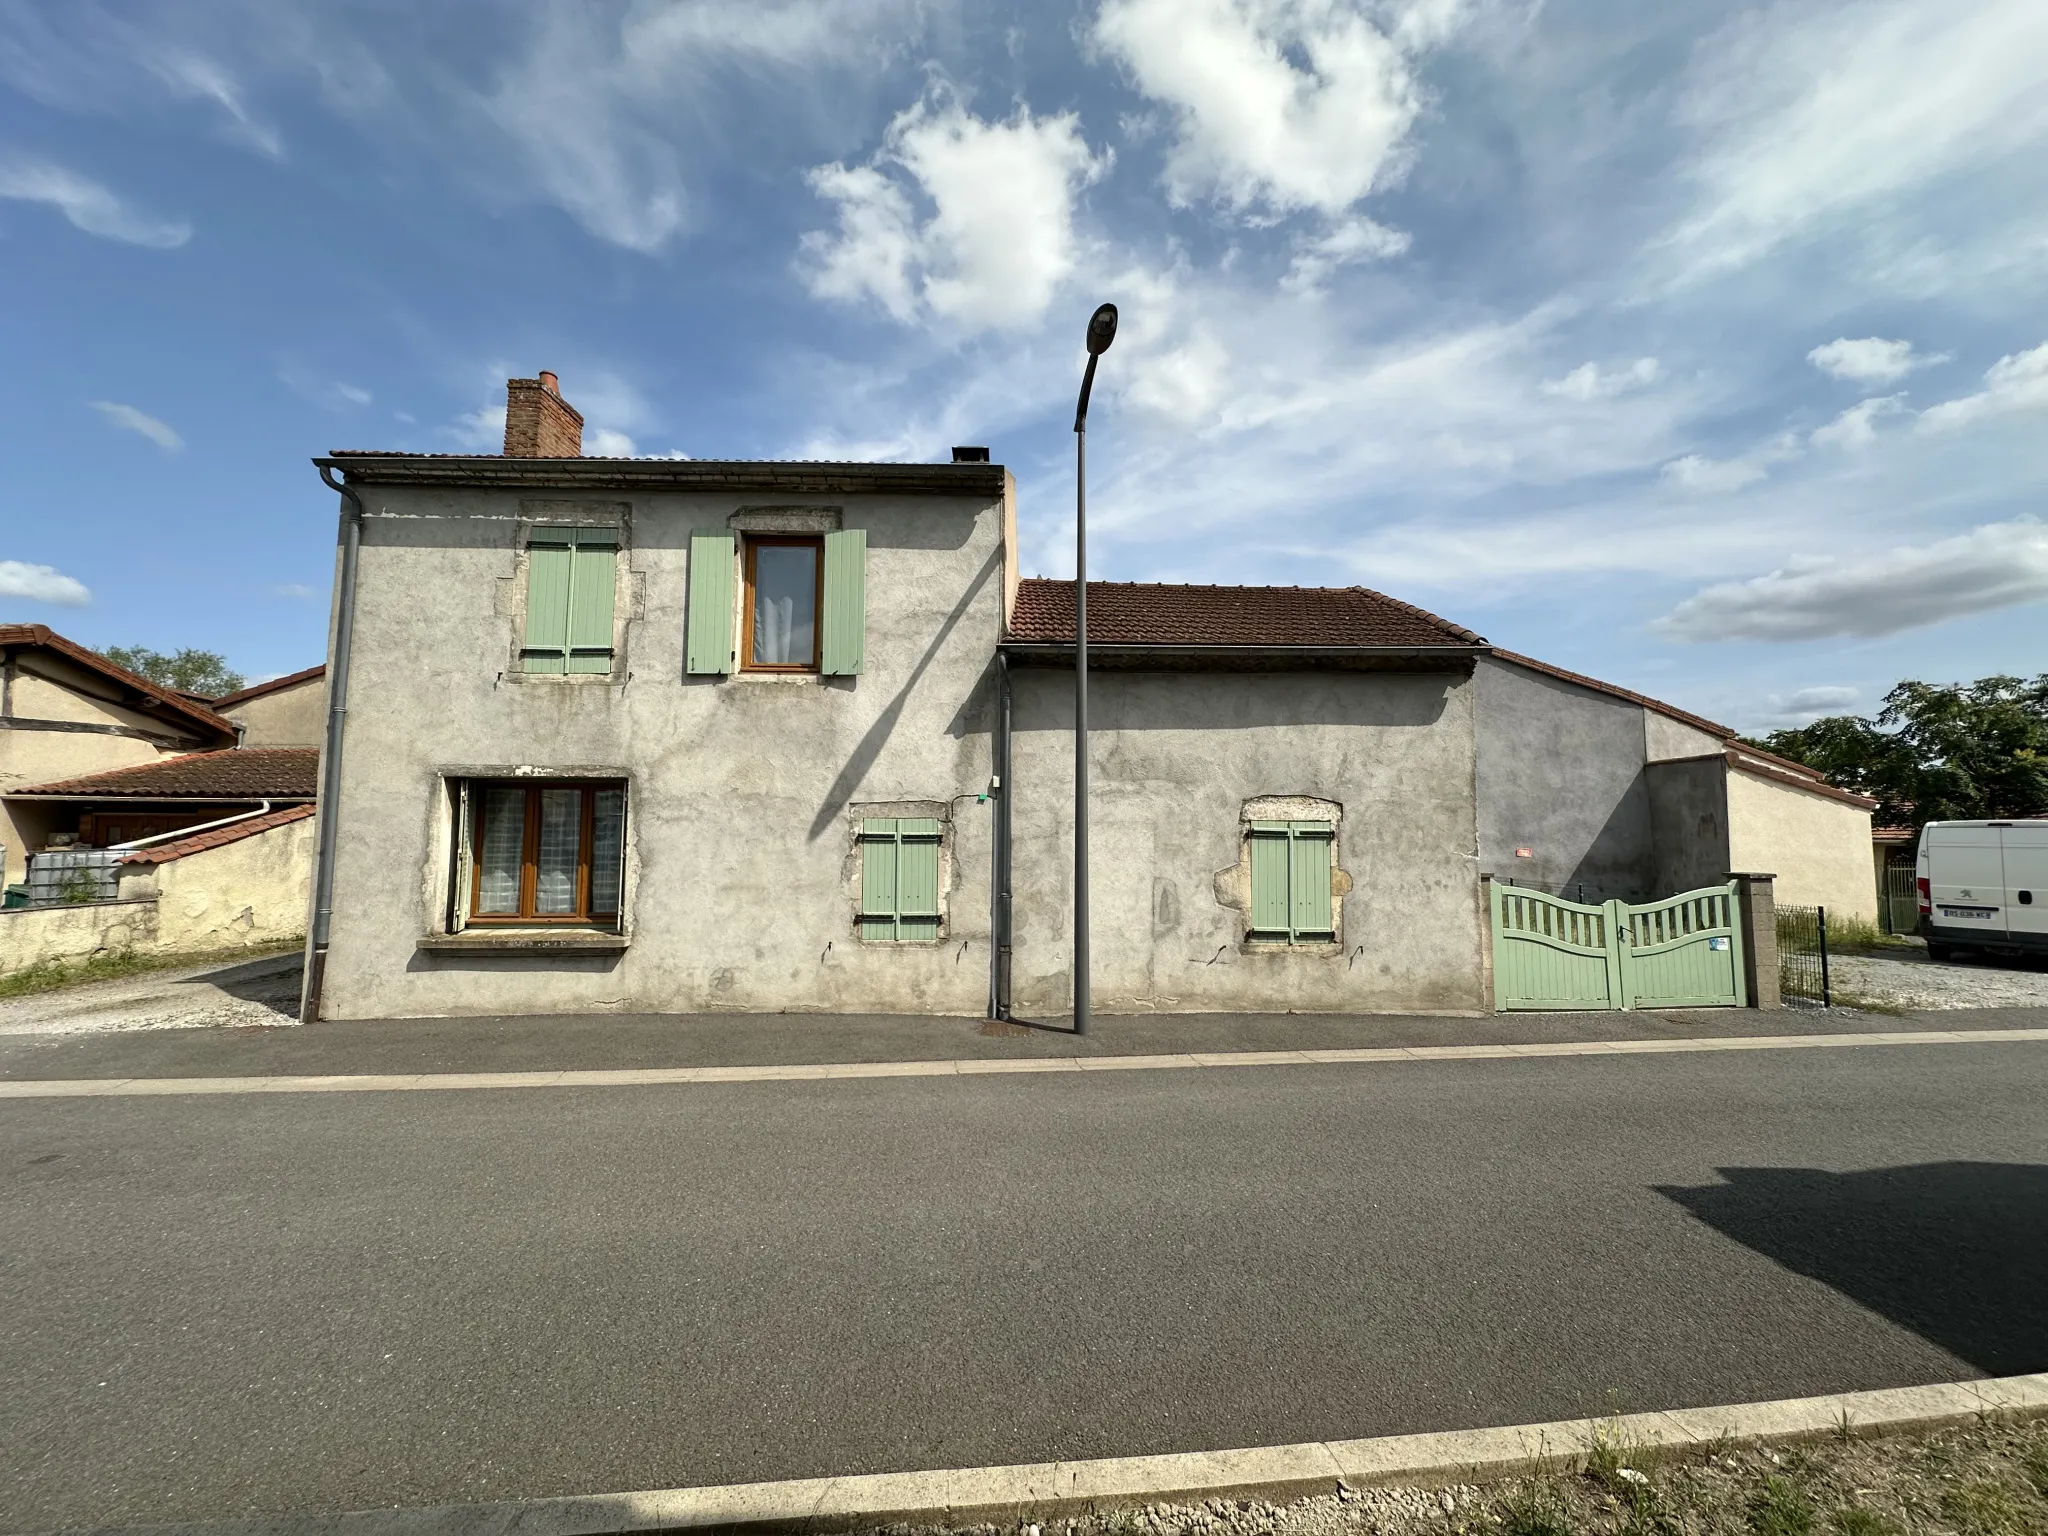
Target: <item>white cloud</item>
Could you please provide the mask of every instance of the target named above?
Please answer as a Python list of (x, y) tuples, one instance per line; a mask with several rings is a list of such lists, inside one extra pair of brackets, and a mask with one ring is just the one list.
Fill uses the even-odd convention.
[(256, 119), (242, 100), (239, 88), (222, 65), (207, 56), (181, 50), (145, 53), (146, 65), (179, 95), (212, 101), (227, 114), (226, 137), (272, 160), (284, 159), (283, 139), (276, 129)]
[(1840, 338), (1812, 349), (1806, 356), (1816, 368), (1834, 378), (1861, 383), (1890, 383), (1914, 370), (1947, 360), (1950, 354), (1916, 355), (1912, 342), (1869, 337), (1858, 339)]
[[(1982, 0), (1956, 7), (1931, 6), (1920, 0), (1855, 0), (1829, 7), (1791, 5), (1742, 10), (1710, 47), (1703, 48), (1682, 116), (1702, 135), (1703, 153), (1683, 170), (1698, 190), (1694, 209), (1660, 245), (1679, 258), (1686, 278), (1747, 266), (1794, 240), (1839, 232), (1872, 250), (1881, 262), (1899, 259), (1932, 234), (1912, 197), (1974, 170), (1998, 179), (2015, 156), (2037, 155), (2048, 131), (2048, 7), (2035, 0)], [(1980, 218), (2016, 217), (2031, 225), (2031, 205), (2004, 186), (1977, 203)]]
[(1624, 367), (1604, 370), (1595, 362), (1586, 362), (1557, 379), (1545, 381), (1541, 386), (1544, 393), (1583, 403), (1604, 400), (1653, 383), (1661, 376), (1661, 365), (1655, 357), (1643, 357)]
[[(1108, 161), (1091, 153), (1072, 113), (1040, 118), (1021, 105), (1007, 122), (984, 122), (943, 91), (922, 99), (892, 120), (878, 154), (866, 165), (827, 164), (810, 172), (812, 190), (838, 206), (838, 228), (805, 235), (798, 268), (816, 296), (845, 301), (872, 299), (901, 324), (936, 319), (968, 331), (1018, 328), (1039, 322), (1078, 259), (1073, 207), (1079, 190), (1105, 172)], [(912, 188), (932, 209), (922, 217), (912, 199)]]
[(1165, 172), (1169, 194), (1180, 203), (1211, 196), (1233, 210), (1315, 210), (1334, 220), (1367, 194), (1399, 177), (1405, 139), (1424, 106), (1413, 68), (1414, 53), (1450, 35), (1463, 7), (1440, 3), (1407, 7), (1390, 25), (1377, 24), (1363, 7), (1338, 0), (1105, 0), (1090, 36), (1097, 46), (1124, 65), (1140, 92), (1169, 108), (1177, 131)]
[(67, 606), (84, 606), (91, 602), (91, 594), (84, 584), (50, 566), (11, 560), (0, 560), (0, 597)]
[(2032, 350), (2003, 357), (1985, 373), (1985, 390), (1936, 405), (1921, 413), (1919, 425), (1933, 431), (1962, 425), (1984, 418), (2030, 409), (2048, 408), (2048, 342)]
[(592, 429), (586, 436), (582, 450), (587, 456), (602, 457), (633, 457), (636, 453), (635, 441), (625, 433), (601, 427)]
[(170, 249), (184, 245), (192, 237), (189, 223), (156, 219), (131, 207), (108, 188), (72, 171), (47, 162), (17, 157), (0, 162), (0, 198), (41, 203), (57, 208), (74, 227), (100, 237), (157, 249)]
[(1810, 441), (1817, 446), (1851, 449), (1867, 447), (1876, 440), (1876, 423), (1879, 419), (1907, 413), (1902, 394), (1867, 399), (1841, 413), (1831, 422), (1813, 431)]
[(1798, 728), (1821, 718), (1848, 713), (1861, 696), (1859, 688), (1843, 685), (1823, 685), (1800, 689), (1788, 695), (1771, 694), (1767, 699), (1766, 723), (1774, 728)]
[(134, 432), (148, 439), (167, 451), (180, 451), (184, 446), (181, 436), (166, 423), (130, 405), (106, 401), (93, 401), (90, 405), (118, 428)]
[(271, 589), (274, 595), (291, 600), (309, 600), (317, 596), (316, 589), (309, 585), (301, 583), (280, 583), (273, 585)]
[(498, 453), (503, 447), (507, 411), (503, 403), (496, 406), (485, 406), (458, 416), (449, 432), (459, 446), (480, 453)]
[(1660, 472), (1664, 480), (1684, 491), (1706, 495), (1727, 495), (1744, 489), (1766, 478), (1774, 466), (1797, 457), (1801, 450), (1791, 434), (1781, 434), (1749, 454), (1727, 459), (1716, 459), (1698, 454), (1688, 454), (1665, 464)]
[(1299, 294), (1319, 293), (1330, 274), (1341, 266), (1372, 260), (1392, 258), (1407, 252), (1412, 240), (1407, 232), (1390, 229), (1368, 218), (1354, 217), (1342, 220), (1323, 235), (1297, 240), (1291, 268), (1280, 284), (1283, 290)]
[(2048, 599), (2048, 525), (2026, 518), (1978, 527), (1966, 534), (1917, 547), (1901, 547), (1864, 557), (1805, 556), (1759, 578), (1710, 586), (1683, 601), (1652, 628), (1672, 639), (1695, 642), (1726, 640), (1802, 641), (1840, 636), (1867, 637), (1888, 635), (1961, 616)]
[(349, 403), (362, 406), (372, 403), (374, 397), (370, 391), (338, 380), (333, 387), (336, 394)]

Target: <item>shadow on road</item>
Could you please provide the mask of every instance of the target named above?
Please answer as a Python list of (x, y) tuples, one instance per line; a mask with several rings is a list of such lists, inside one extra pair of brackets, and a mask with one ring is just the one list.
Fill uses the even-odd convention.
[(1698, 1187), (1657, 1186), (1662, 1193), (1714, 1228), (1795, 1272), (1816, 1279), (1996, 1377), (2048, 1369), (2048, 1166), (1952, 1161), (1841, 1174), (1806, 1168), (1723, 1168), (1724, 1183)]
[(300, 950), (294, 949), (198, 971), (182, 978), (180, 984), (210, 987), (240, 999), (268, 1007), (284, 1015), (296, 1018), (304, 958)]

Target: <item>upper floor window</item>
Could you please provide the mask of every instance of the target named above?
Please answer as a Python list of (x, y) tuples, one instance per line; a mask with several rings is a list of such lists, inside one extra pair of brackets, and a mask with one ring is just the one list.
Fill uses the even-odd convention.
[(607, 675), (613, 670), (614, 600), (619, 532), (616, 527), (546, 526), (535, 526), (529, 535), (525, 627), (520, 655), (522, 670), (528, 673)]
[(823, 595), (823, 539), (791, 536), (752, 536), (746, 540), (746, 580), (742, 663), (747, 670), (784, 671), (815, 671), (819, 668), (819, 618)]
[(854, 676), (865, 670), (866, 531), (848, 528), (819, 535), (758, 532), (692, 534), (689, 543), (685, 673), (701, 676), (749, 672)]

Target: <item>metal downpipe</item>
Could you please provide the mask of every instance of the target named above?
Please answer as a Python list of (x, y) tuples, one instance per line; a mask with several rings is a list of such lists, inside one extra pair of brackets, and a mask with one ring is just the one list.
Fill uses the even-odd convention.
[(327, 667), (328, 712), (322, 748), (313, 916), (309, 925), (306, 976), (300, 1013), (302, 1023), (318, 1020), (331, 932), (340, 775), (359, 550), (364, 511), (360, 496), (325, 465), (318, 466), (322, 481), (341, 496), (349, 509), (344, 513), (341, 567), (337, 591), (333, 651)]

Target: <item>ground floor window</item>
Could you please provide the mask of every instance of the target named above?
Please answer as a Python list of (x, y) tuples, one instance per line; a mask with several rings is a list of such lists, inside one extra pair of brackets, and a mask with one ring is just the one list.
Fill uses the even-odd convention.
[(1323, 821), (1255, 821), (1250, 824), (1251, 921), (1248, 934), (1250, 941), (1280, 944), (1328, 944), (1334, 941), (1332, 886), (1333, 824)]
[(470, 923), (578, 923), (616, 926), (622, 886), (625, 786), (620, 783), (511, 783), (476, 780), (464, 785), (468, 819), (468, 890), (464, 893)]
[(861, 903), (858, 921), (860, 938), (872, 942), (902, 942), (938, 939), (941, 928), (940, 883), (941, 822), (933, 818), (869, 818), (862, 820), (860, 833)]

